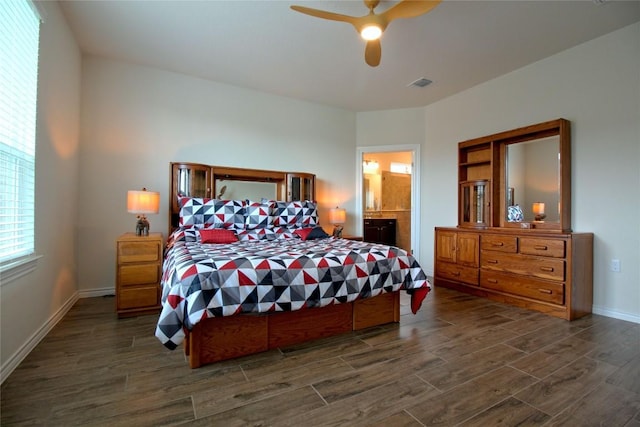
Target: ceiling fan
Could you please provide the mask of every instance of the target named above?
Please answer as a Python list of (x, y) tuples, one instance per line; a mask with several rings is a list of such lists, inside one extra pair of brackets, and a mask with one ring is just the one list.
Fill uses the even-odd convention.
[(290, 9), (309, 15), (329, 20), (340, 21), (349, 23), (354, 26), (363, 39), (367, 40), (365, 51), (365, 60), (368, 65), (375, 67), (379, 65), (381, 57), (381, 49), (380, 38), (382, 34), (391, 21), (400, 18), (408, 18), (420, 16), (428, 12), (440, 3), (442, 0), (403, 0), (379, 14), (375, 14), (374, 10), (380, 2), (380, 0), (363, 0), (366, 6), (369, 10), (369, 14), (361, 17), (356, 17), (310, 8), (302, 6), (292, 5)]

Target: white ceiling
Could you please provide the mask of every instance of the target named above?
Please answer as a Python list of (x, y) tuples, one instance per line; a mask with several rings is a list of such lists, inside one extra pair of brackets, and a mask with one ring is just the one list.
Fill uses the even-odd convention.
[[(373, 68), (364, 63), (364, 43), (350, 24), (315, 18), (292, 11), (288, 6), (295, 4), (356, 16), (365, 15), (368, 11), (361, 0), (323, 1), (235, 0), (183, 1), (59, 1), (82, 52), (163, 69), (237, 86), (360, 112), (367, 111), (424, 106), (478, 84), (640, 20), (640, 0), (610, 1), (600, 4), (592, 0), (474, 1), (445, 0), (428, 14), (416, 18), (396, 20), (389, 25), (382, 38), (382, 58), (380, 66)], [(424, 88), (408, 87), (409, 83), (423, 77), (433, 80), (432, 84)], [(383, 0), (375, 11), (380, 12), (397, 2)]]

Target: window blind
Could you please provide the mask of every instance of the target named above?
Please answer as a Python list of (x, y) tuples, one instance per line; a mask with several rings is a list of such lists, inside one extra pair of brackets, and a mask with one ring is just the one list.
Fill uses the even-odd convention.
[(0, 266), (34, 254), (35, 154), (38, 54), (40, 18), (32, 4), (26, 0), (1, 0), (0, 5)]

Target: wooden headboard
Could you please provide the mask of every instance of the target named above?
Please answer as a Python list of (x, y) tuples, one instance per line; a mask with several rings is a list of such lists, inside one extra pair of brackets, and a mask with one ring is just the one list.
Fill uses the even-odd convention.
[(262, 197), (280, 200), (315, 200), (315, 175), (306, 173), (251, 169), (219, 166), (192, 163), (172, 162), (170, 166), (170, 190), (171, 198), (169, 214), (169, 234), (178, 226), (180, 207), (178, 202), (180, 197), (222, 198), (229, 199), (251, 199), (258, 200)]

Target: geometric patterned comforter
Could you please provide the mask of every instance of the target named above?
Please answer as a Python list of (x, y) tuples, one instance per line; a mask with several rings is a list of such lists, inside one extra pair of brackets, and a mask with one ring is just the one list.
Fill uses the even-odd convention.
[(241, 313), (260, 313), (297, 310), (303, 308), (319, 307), (376, 296), (381, 293), (404, 289), (412, 295), (412, 311), (416, 312), (430, 288), (426, 275), (414, 257), (403, 250), (395, 247), (330, 237), (306, 241), (296, 238), (274, 240), (240, 241), (228, 244), (202, 244), (188, 239), (171, 242), (163, 264), (162, 287), (162, 309), (156, 329), (156, 336), (168, 349), (175, 349), (183, 340), (186, 332), (202, 319), (210, 317), (229, 316)]

